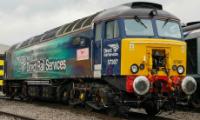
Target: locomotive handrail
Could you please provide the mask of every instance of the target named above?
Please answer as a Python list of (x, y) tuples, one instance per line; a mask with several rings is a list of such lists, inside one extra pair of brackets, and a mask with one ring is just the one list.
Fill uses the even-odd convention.
[(91, 43), (91, 53), (90, 51), (91, 57), (91, 62), (90, 60), (91, 68), (91, 72), (93, 69), (93, 56), (94, 58), (93, 53), (93, 43), (94, 43), (92, 39), (90, 45)]

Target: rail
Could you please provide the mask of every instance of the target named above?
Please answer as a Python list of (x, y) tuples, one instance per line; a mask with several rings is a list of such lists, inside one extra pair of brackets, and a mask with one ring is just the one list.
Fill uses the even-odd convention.
[(3, 115), (10, 117), (12, 117), (16, 119), (27, 120), (36, 120), (36, 119), (24, 116), (11, 113), (3, 111), (0, 111), (0, 116)]

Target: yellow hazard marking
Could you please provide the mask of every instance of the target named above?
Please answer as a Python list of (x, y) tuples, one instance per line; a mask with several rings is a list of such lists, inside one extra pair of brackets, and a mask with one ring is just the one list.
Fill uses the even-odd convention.
[(3, 80), (0, 80), (0, 86), (3, 86)]
[(0, 60), (0, 66), (4, 66), (4, 60)]
[(4, 70), (0, 70), (0, 76), (4, 76)]

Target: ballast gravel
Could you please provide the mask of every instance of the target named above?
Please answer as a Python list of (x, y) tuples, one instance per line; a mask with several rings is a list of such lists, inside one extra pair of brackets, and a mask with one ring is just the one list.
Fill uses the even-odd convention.
[[(56, 103), (44, 102), (25, 102), (9, 100), (4, 99), (0, 99), (0, 111), (2, 111), (24, 116), (36, 119), (37, 120), (122, 120), (120, 119), (125, 120), (127, 119), (123, 117), (110, 117), (107, 115), (102, 113), (94, 112), (89, 112), (88, 110), (81, 108), (74, 108), (60, 104)], [(154, 118), (150, 118), (146, 115), (142, 113), (139, 113), (133, 112), (129, 114), (128, 120), (200, 120), (200, 110), (195, 110), (189, 109), (185, 108), (187, 109), (180, 109), (174, 113), (170, 114), (167, 112), (163, 112), (155, 117)], [(0, 114), (0, 120), (14, 120), (16, 119), (3, 115)]]

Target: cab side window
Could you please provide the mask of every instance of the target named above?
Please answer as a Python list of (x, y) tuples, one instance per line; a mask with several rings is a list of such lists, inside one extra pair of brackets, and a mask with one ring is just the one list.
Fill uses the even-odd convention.
[(102, 27), (101, 23), (97, 24), (96, 23), (95, 36), (95, 41), (99, 41), (102, 40)]
[(115, 21), (110, 21), (106, 23), (106, 39), (111, 39), (119, 37), (119, 28), (117, 20), (113, 20)]

